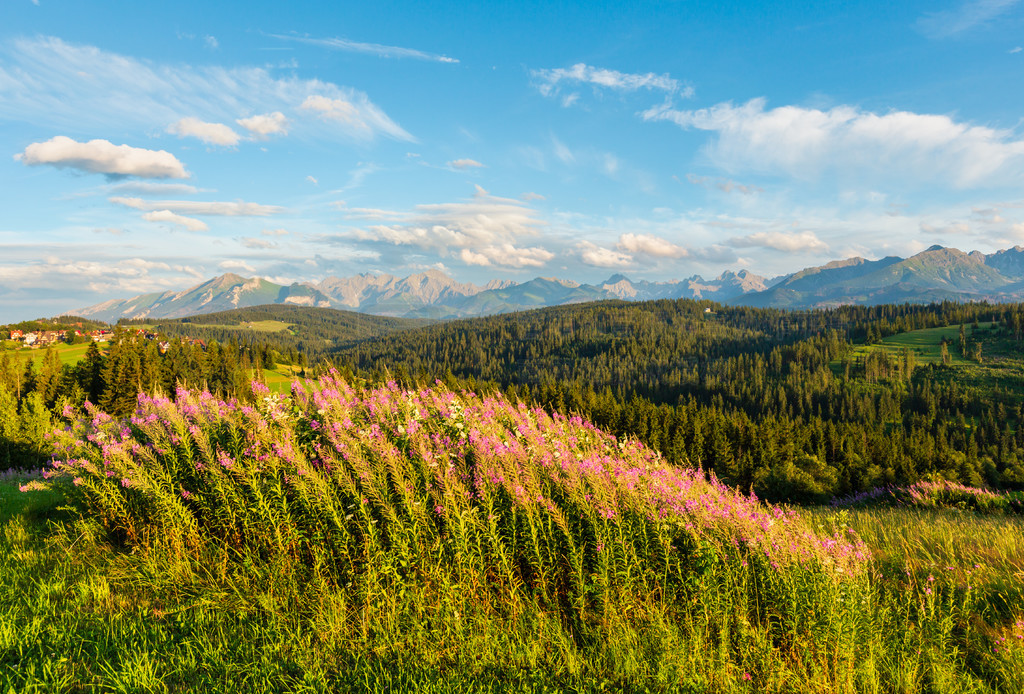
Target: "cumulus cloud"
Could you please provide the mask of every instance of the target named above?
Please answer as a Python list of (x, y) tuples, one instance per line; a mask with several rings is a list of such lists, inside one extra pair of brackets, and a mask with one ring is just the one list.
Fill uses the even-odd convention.
[[(0, 118), (57, 128), (135, 130), (140, 133), (150, 133), (154, 123), (174, 123), (188, 116), (215, 123), (230, 123), (249, 114), (264, 114), (251, 124), (256, 135), (285, 134), (272, 129), (279, 127), (306, 137), (367, 142), (379, 136), (408, 141), (413, 138), (360, 91), (320, 80), (275, 76), (261, 67), (196, 66), (145, 61), (88, 46), (68, 43), (53, 37), (19, 38), (0, 46)], [(349, 105), (348, 127), (336, 120), (321, 118), (319, 112), (299, 108), (310, 95)], [(294, 115), (284, 123), (275, 113)]]
[(223, 146), (234, 146), (239, 142), (240, 136), (228, 126), (221, 123), (206, 122), (194, 117), (186, 117), (173, 123), (167, 128), (167, 132), (174, 134), (181, 138), (186, 137), (194, 137), (208, 144)]
[(819, 239), (813, 231), (791, 232), (777, 232), (759, 232), (742, 237), (736, 237), (729, 240), (728, 245), (735, 247), (761, 247), (790, 252), (802, 252), (823, 253), (828, 251), (828, 245)]
[(485, 166), (481, 163), (472, 159), (464, 158), (451, 161), (448, 162), (448, 166), (456, 169), (463, 170), (469, 168), (481, 168)]
[(157, 211), (161, 210), (184, 214), (220, 216), (267, 216), (283, 212), (285, 208), (242, 201), (224, 202), (213, 202), (166, 200), (144, 200), (140, 198), (118, 197), (112, 197), (108, 200), (115, 204), (134, 209), (146, 211)]
[(367, 102), (360, 104), (346, 98), (333, 98), (318, 94), (307, 96), (301, 105), (300, 109), (318, 114), (321, 120), (337, 124), (356, 139), (368, 140), (373, 138), (376, 132), (383, 132), (397, 139), (413, 140), (412, 136), (396, 126), (377, 108)]
[(654, 258), (685, 258), (690, 254), (687, 249), (655, 235), (626, 233), (620, 236), (617, 244), (618, 250), (638, 255), (642, 255)]
[(581, 258), (585, 264), (597, 267), (607, 268), (626, 267), (631, 265), (633, 260), (631, 256), (602, 247), (596, 245), (588, 241), (583, 241), (577, 244), (577, 248), (580, 252)]
[(454, 255), (470, 266), (541, 267), (555, 256), (552, 252), (540, 247), (523, 247), (518, 243), (523, 237), (535, 237), (544, 223), (537, 218), (536, 212), (521, 201), (493, 196), (478, 185), (472, 200), (454, 203), (418, 205), (412, 213), (390, 213), (402, 219), (402, 224), (378, 225), (353, 231), (351, 236), (359, 240), (415, 247), (436, 252), (445, 257)]
[(257, 115), (246, 118), (236, 119), (236, 122), (251, 133), (256, 139), (266, 139), (271, 135), (287, 135), (289, 122), (285, 115), (279, 111)]
[(744, 169), (784, 174), (811, 181), (827, 170), (917, 180), (935, 180), (963, 188), (992, 183), (1007, 183), (1024, 179), (1024, 140), (1017, 139), (1013, 132), (955, 122), (948, 116), (896, 111), (881, 115), (842, 105), (826, 110), (789, 106), (767, 109), (765, 100), (759, 97), (739, 106), (727, 102), (701, 110), (676, 110), (666, 105), (650, 108), (641, 115), (648, 121), (668, 120), (685, 129), (697, 129), (717, 133), (717, 138), (706, 150), (712, 161), (729, 170)]
[(87, 172), (105, 174), (109, 176), (133, 176), (143, 178), (189, 178), (183, 164), (172, 154), (163, 150), (151, 150), (123, 145), (115, 145), (109, 141), (97, 139), (86, 142), (78, 142), (66, 136), (56, 136), (47, 141), (28, 145), (23, 153), (17, 154), (14, 158), (29, 166), (48, 165), (60, 168), (71, 168)]
[(414, 49), (370, 43), (358, 42), (347, 39), (337, 38), (317, 38), (301, 36), (277, 35), (271, 35), (275, 38), (303, 43), (341, 51), (369, 54), (387, 58), (407, 58), (446, 63), (459, 63), (457, 59), (438, 54), (430, 53)]
[[(578, 63), (568, 68), (561, 68), (533, 70), (531, 74), (536, 81), (539, 91), (546, 96), (556, 95), (563, 84), (577, 85), (588, 84), (596, 87), (628, 92), (640, 90), (661, 91), (686, 97), (692, 95), (692, 89), (683, 85), (667, 73), (659, 75), (651, 72), (642, 74), (634, 73), (625, 73), (614, 70), (599, 68), (582, 63)], [(563, 100), (563, 106), (571, 106), (579, 95), (571, 94)]]
[(184, 228), (189, 231), (199, 232), (208, 230), (208, 225), (200, 220), (180, 215), (166, 209), (162, 209), (145, 213), (141, 216), (145, 221), (170, 223)]

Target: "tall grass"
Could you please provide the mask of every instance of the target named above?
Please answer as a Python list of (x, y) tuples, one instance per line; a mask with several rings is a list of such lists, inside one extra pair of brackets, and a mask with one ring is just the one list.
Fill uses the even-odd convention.
[[(52, 540), (71, 554), (75, 544), (101, 555), (105, 537), (124, 549), (105, 564), (108, 586), (133, 585), (164, 613), (241, 615), (257, 641), (275, 645), (309, 687), (460, 689), (687, 691), (987, 691), (1022, 685), (1012, 603), (988, 621), (977, 591), (948, 572), (895, 574), (874, 558), (843, 516), (817, 514), (808, 518), (733, 491), (697, 470), (676, 469), (636, 442), (616, 440), (577, 418), (552, 416), (514, 402), (433, 388), (407, 392), (394, 384), (359, 390), (331, 375), (281, 396), (258, 390), (256, 408), (182, 389), (173, 400), (141, 395), (135, 415), (121, 422), (94, 410), (54, 436), (61, 453), (49, 481), (87, 511), (85, 520)], [(150, 662), (155, 677), (171, 666)]]

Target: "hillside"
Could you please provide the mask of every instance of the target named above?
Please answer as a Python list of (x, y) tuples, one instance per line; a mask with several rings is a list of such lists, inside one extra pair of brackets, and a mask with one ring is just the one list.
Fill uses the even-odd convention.
[(137, 321), (155, 332), (226, 342), (234, 340), (244, 344), (259, 344), (271, 346), (279, 350), (295, 349), (313, 359), (329, 351), (345, 348), (364, 340), (429, 325), (431, 321), (423, 319), (410, 319), (375, 316), (329, 308), (269, 304), (198, 315), (187, 318)]
[(876, 261), (854, 258), (803, 270), (790, 276), (768, 290), (736, 296), (730, 303), (764, 307), (795, 308), (823, 308), (847, 304), (874, 305), (894, 303), (928, 303), (947, 300), (958, 301), (1018, 301), (1024, 298), (1021, 282), (1024, 277), (1024, 250), (1019, 247), (987, 255), (976, 252), (968, 253), (955, 249), (933, 246), (907, 259), (891, 257)]

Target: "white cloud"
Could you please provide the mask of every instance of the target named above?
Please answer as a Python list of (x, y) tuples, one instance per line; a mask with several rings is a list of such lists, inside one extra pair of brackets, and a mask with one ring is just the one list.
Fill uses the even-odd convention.
[(566, 165), (575, 162), (575, 157), (571, 150), (562, 142), (556, 137), (552, 136), (552, 142), (555, 156)]
[(554, 257), (554, 254), (542, 248), (519, 248), (509, 244), (501, 244), (492, 246), (486, 246), (475, 249), (463, 248), (459, 254), (460, 259), (468, 265), (481, 266), (502, 266), (515, 268), (534, 267), (541, 267)]
[(319, 184), (318, 179), (311, 175), (307, 175), (305, 178), (306, 181), (314, 185), (318, 185)]
[(251, 133), (258, 139), (265, 139), (272, 135), (286, 135), (288, 132), (289, 121), (283, 113), (279, 111), (256, 115), (246, 118), (236, 119), (236, 122)]
[(931, 235), (959, 235), (970, 234), (972, 231), (970, 225), (965, 222), (953, 222), (937, 226), (924, 222), (920, 222), (920, 232)]
[(281, 228), (275, 229), (263, 229), (261, 232), (262, 235), (267, 236), (281, 236), (288, 235), (289, 231), (285, 229)]
[(411, 141), (415, 139), (395, 124), (375, 106), (364, 99), (363, 103), (354, 103), (350, 98), (333, 98), (317, 94), (307, 96), (301, 105), (300, 109), (318, 114), (321, 120), (340, 125), (346, 133), (355, 139), (371, 140), (378, 131), (395, 138)]
[(358, 240), (416, 247), (438, 253), (444, 257), (455, 255), (468, 265), (514, 267), (541, 267), (555, 255), (542, 247), (521, 247), (518, 243), (523, 237), (536, 237), (543, 222), (537, 218), (536, 212), (521, 201), (493, 196), (477, 185), (474, 197), (465, 202), (418, 205), (412, 213), (377, 211), (381, 216), (389, 215), (394, 219), (402, 219), (401, 223), (354, 230), (349, 236)]
[(169, 125), (166, 131), (179, 137), (194, 137), (208, 144), (223, 146), (234, 146), (239, 142), (240, 136), (228, 126), (221, 123), (214, 123), (206, 122), (194, 117), (188, 117), (179, 120)]
[(689, 256), (689, 251), (685, 248), (660, 237), (649, 234), (639, 234), (627, 233), (620, 236), (617, 245), (619, 250), (638, 255), (644, 255), (656, 258), (684, 258)]
[(126, 181), (128, 182), (118, 183), (105, 188), (108, 192), (117, 193), (132, 193), (149, 195), (194, 194), (200, 192), (199, 188), (187, 184), (169, 183), (159, 183), (147, 181)]
[(919, 19), (916, 24), (918, 29), (927, 36), (934, 39), (947, 38), (964, 32), (989, 22), (1010, 9), (1021, 0), (966, 0), (958, 8), (932, 13), (928, 13)]
[(728, 245), (735, 247), (761, 247), (790, 252), (800, 252), (823, 253), (829, 250), (828, 245), (819, 239), (814, 232), (809, 230), (800, 232), (759, 232), (743, 237), (736, 237), (729, 240)]
[(1021, 46), (1016, 46), (1008, 51), (1009, 54), (1014, 54), (1019, 53), (1023, 50), (1024, 50)]
[(237, 260), (225, 260), (218, 264), (219, 268), (230, 271), (235, 270), (242, 270), (250, 273), (254, 273), (257, 271), (246, 262)]
[(584, 263), (592, 266), (605, 268), (626, 267), (631, 265), (633, 260), (631, 256), (598, 246), (588, 241), (582, 241), (577, 244), (577, 248)]
[(111, 197), (110, 202), (134, 209), (146, 211), (164, 210), (183, 214), (225, 216), (267, 216), (283, 212), (285, 208), (242, 201), (226, 202), (215, 202), (160, 200), (151, 201), (139, 198)]
[(472, 159), (465, 158), (459, 159), (448, 162), (448, 166), (462, 170), (469, 168), (481, 168), (485, 166), (481, 163)]
[(277, 243), (263, 239), (247, 237), (239, 239), (245, 247), (255, 249), (268, 249), (278, 247)]
[(353, 41), (339, 38), (318, 38), (282, 35), (271, 35), (275, 38), (328, 48), (334, 50), (369, 54), (389, 58), (407, 58), (446, 63), (459, 63), (457, 59), (442, 55), (430, 53), (414, 49)]
[(546, 200), (546, 196), (533, 192), (527, 192), (520, 196), (522, 200), (527, 201)]
[(122, 145), (116, 145), (106, 140), (97, 139), (86, 142), (78, 142), (66, 136), (56, 136), (45, 142), (29, 144), (23, 152), (13, 157), (28, 166), (47, 165), (115, 176), (134, 176), (144, 178), (189, 178), (183, 164), (173, 155), (163, 150), (151, 150)]
[(212, 50), (216, 50), (219, 46), (219, 43), (215, 36), (210, 35), (204, 36), (204, 42), (207, 47)]
[(174, 224), (182, 227), (189, 231), (199, 232), (208, 230), (208, 225), (200, 220), (176, 214), (166, 209), (147, 212), (141, 216), (144, 220), (152, 222), (162, 222)]
[(973, 207), (971, 211), (973, 219), (984, 224), (1000, 224), (1005, 222), (1005, 219), (1002, 217), (998, 208), (985, 208)]
[[(365, 141), (380, 136), (409, 141), (413, 138), (394, 122), (361, 91), (319, 80), (274, 76), (264, 68), (174, 64), (146, 61), (83, 45), (71, 44), (54, 37), (19, 38), (0, 46), (0, 118), (53, 128), (130, 130), (149, 134), (155, 124), (172, 123), (189, 116), (210, 122), (229, 123), (245, 114), (268, 114), (273, 124), (275, 113), (295, 114), (287, 128), (302, 137)], [(335, 121), (323, 121), (317, 113), (299, 108), (310, 94), (351, 105), (351, 119), (359, 127), (343, 128)], [(257, 127), (266, 127), (268, 122), (258, 121)]]
[(752, 195), (763, 192), (763, 189), (757, 186), (741, 184), (730, 179), (716, 178), (705, 176), (698, 176), (691, 173), (686, 176), (687, 181), (691, 184), (707, 188), (712, 187), (726, 193), (731, 193), (735, 192), (745, 195)]
[[(531, 74), (537, 81), (539, 91), (547, 97), (558, 93), (560, 84), (564, 83), (575, 84), (588, 84), (598, 87), (622, 91), (653, 90), (663, 91), (672, 94), (679, 92), (684, 97), (692, 96), (692, 89), (685, 87), (677, 80), (670, 77), (667, 73), (659, 75), (652, 73), (639, 74), (622, 72), (590, 66), (583, 63), (578, 63), (569, 68), (562, 68), (533, 70)], [(563, 100), (563, 106), (571, 106), (579, 95), (571, 94)]]
[(706, 153), (714, 162), (728, 170), (745, 169), (784, 174), (812, 181), (828, 169), (848, 176), (857, 174), (920, 182), (936, 180), (961, 188), (991, 183), (1010, 184), (1024, 178), (1024, 140), (1017, 139), (1012, 131), (957, 123), (947, 116), (897, 111), (881, 115), (842, 105), (826, 110), (789, 106), (765, 109), (765, 100), (758, 97), (740, 106), (724, 103), (705, 109), (687, 111), (675, 110), (665, 105), (652, 108), (642, 114), (645, 121), (670, 120), (686, 130), (692, 128), (717, 133), (717, 140), (709, 145)]
[[(0, 263), (0, 285), (41, 290), (66, 290), (68, 286), (75, 286), (77, 292), (73, 301), (82, 301), (82, 293), (110, 292), (114, 291), (134, 294), (172, 287), (180, 287), (186, 278), (195, 279), (195, 270), (189, 267), (139, 258), (89, 260), (48, 255), (44, 259), (5, 265)], [(153, 272), (172, 276), (153, 277)]]

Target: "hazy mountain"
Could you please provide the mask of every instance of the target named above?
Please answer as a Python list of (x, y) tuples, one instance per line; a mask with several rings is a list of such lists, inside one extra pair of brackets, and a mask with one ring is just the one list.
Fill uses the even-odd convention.
[(72, 313), (84, 312), (91, 318), (112, 322), (122, 318), (174, 318), (266, 304), (292, 304), (310, 306), (328, 307), (332, 304), (329, 298), (312, 287), (297, 284), (282, 286), (261, 278), (246, 278), (229, 273), (212, 279), (184, 291), (146, 294), (129, 299), (104, 302)]
[(1020, 289), (1013, 286), (1024, 278), (1020, 268), (1023, 254), (1020, 250), (1002, 251), (987, 256), (978, 252), (966, 253), (956, 249), (933, 246), (907, 259), (889, 257), (875, 261), (853, 258), (803, 270), (790, 276), (768, 290), (738, 296), (729, 303), (757, 306), (770, 306), (788, 308), (817, 308), (848, 304), (919, 303), (946, 300), (1020, 300)]
[(288, 304), (346, 309), (384, 316), (439, 319), (479, 316), (557, 305), (607, 299), (642, 300), (692, 298), (747, 305), (792, 308), (820, 308), (847, 304), (918, 303), (947, 300), (1021, 301), (1024, 297), (1024, 246), (988, 254), (934, 246), (909, 258), (889, 257), (878, 260), (855, 258), (835, 261), (770, 280), (747, 271), (727, 271), (710, 281), (698, 276), (667, 282), (634, 281), (619, 273), (594, 286), (556, 278), (538, 278), (522, 283), (495, 280), (483, 286), (458, 282), (436, 269), (404, 277), (369, 273), (346, 278), (331, 277), (317, 283), (297, 283), (285, 287), (263, 279), (227, 274), (180, 292), (153, 293), (74, 310), (73, 314), (113, 322), (120, 318), (174, 318), (266, 304)]
[(507, 283), (495, 281), (485, 286), (459, 283), (438, 270), (429, 271), (400, 278), (387, 274), (376, 274), (368, 273), (346, 278), (328, 278), (319, 283), (309, 285), (332, 298), (335, 306), (349, 308), (380, 315), (405, 315), (412, 311), (437, 304), (447, 304), (476, 294), (487, 289), (504, 287)]

